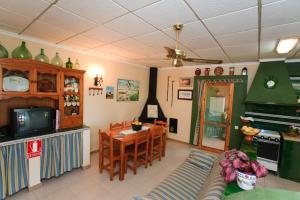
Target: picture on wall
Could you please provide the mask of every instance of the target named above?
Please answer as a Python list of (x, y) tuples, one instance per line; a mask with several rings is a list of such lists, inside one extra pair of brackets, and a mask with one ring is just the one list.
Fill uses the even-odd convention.
[(183, 90), (179, 89), (178, 92), (178, 100), (192, 100), (193, 94), (193, 90)]
[(117, 88), (117, 101), (138, 101), (139, 99), (139, 81), (132, 80), (118, 79)]
[(114, 97), (114, 87), (112, 86), (106, 86), (106, 99), (113, 99)]
[(193, 82), (193, 78), (191, 77), (182, 77), (180, 78), (179, 79), (179, 87), (192, 87)]

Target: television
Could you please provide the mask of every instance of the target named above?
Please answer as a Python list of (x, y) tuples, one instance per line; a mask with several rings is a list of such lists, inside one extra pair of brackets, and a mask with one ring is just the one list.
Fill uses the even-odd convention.
[(33, 107), (31, 108), (15, 108), (10, 110), (10, 119), (11, 117), (10, 126), (10, 136), (13, 138), (22, 138), (32, 136), (41, 135), (53, 132), (55, 129), (55, 121), (56, 113), (55, 109), (47, 107)]

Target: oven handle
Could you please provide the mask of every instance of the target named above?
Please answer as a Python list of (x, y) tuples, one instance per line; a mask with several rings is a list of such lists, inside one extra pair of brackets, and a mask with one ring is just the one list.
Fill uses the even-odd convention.
[(271, 144), (280, 145), (280, 142), (272, 141), (264, 139), (257, 139), (257, 142), (266, 143)]

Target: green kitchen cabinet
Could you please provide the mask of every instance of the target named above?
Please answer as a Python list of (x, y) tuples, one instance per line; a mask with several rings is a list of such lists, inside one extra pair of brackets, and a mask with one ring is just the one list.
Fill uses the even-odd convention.
[(300, 155), (299, 157), (300, 151), (300, 136), (294, 137), (290, 137), (285, 134), (283, 134), (283, 140), (281, 156), (280, 171), (279, 170), (280, 176), (280, 177), (295, 181), (300, 182)]

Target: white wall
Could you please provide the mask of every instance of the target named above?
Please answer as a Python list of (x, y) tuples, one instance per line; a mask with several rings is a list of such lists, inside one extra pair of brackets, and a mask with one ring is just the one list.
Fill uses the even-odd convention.
[[(177, 100), (177, 93), (178, 89), (193, 89), (191, 88), (179, 88), (179, 77), (193, 77), (196, 68), (201, 68), (201, 76), (205, 75), (204, 74), (204, 68), (211, 67), (210, 74), (213, 74), (214, 69), (217, 65), (206, 65), (204, 66), (175, 68), (175, 67), (164, 68), (160, 68), (158, 72), (158, 80), (157, 97), (164, 113), (167, 118), (178, 118), (178, 134), (171, 133), (170, 132), (168, 136), (169, 138), (184, 142), (189, 142), (190, 132), (191, 115), (192, 105), (192, 101), (182, 100)], [(248, 68), (248, 90), (252, 82), (258, 67), (258, 63), (244, 63), (240, 64), (225, 64), (221, 65), (224, 69), (224, 75), (229, 75), (229, 66), (235, 66), (235, 74), (241, 74), (241, 70), (244, 66)], [(167, 76), (170, 76), (170, 79), (174, 81), (173, 107), (171, 107), (171, 82), (170, 80), (169, 97), (169, 102), (166, 101), (167, 81)]]
[[(91, 150), (95, 150), (98, 149), (98, 128), (107, 129), (110, 122), (120, 122), (126, 120), (132, 120), (134, 117), (139, 116), (145, 103), (148, 93), (149, 68), (139, 67), (134, 65), (117, 62), (89, 55), (78, 53), (78, 52), (65, 49), (30, 38), (26, 38), (26, 43), (33, 56), (33, 57), (38, 54), (41, 48), (45, 48), (45, 54), (49, 57), (50, 61), (55, 54), (55, 52), (59, 52), (62, 59), (65, 63), (70, 56), (74, 64), (76, 58), (81, 65), (81, 69), (86, 70), (84, 81), (84, 124), (85, 124), (91, 127)], [(97, 96), (89, 96), (88, 92), (88, 88), (93, 86), (94, 70), (102, 72), (104, 79), (103, 86), (114, 86), (115, 95), (116, 94), (117, 84), (117, 78), (136, 80), (140, 81), (140, 100), (137, 102), (117, 102), (115, 96), (113, 100), (109, 99), (105, 99), (105, 94)], [(22, 41), (19, 36), (9, 35), (0, 33), (0, 42), (8, 51), (10, 55), (13, 49), (20, 45), (21, 41)]]

